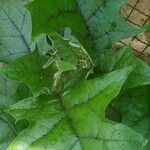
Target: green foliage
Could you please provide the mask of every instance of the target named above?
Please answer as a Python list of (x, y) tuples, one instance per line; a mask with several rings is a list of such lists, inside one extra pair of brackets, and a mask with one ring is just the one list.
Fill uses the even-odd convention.
[[(112, 52), (111, 47), (113, 43), (148, 29), (148, 25), (140, 29), (133, 27), (123, 20), (120, 14), (121, 7), (125, 4), (125, 0), (59, 0), (55, 1), (51, 0), (32, 0), (0, 0), (0, 63), (0, 93), (0, 150), (44, 150), (48, 149), (53, 150), (125, 150), (148, 150), (150, 145), (149, 121), (150, 96), (149, 98), (150, 71), (150, 67), (144, 62), (137, 58), (132, 54), (130, 45), (126, 46), (115, 52)], [(34, 33), (31, 35), (32, 29)]]
[[(150, 86), (141, 86), (143, 87), (139, 87), (128, 89), (122, 92), (121, 93), (111, 104), (111, 105), (115, 111), (116, 110), (117, 112), (122, 114), (122, 123), (127, 125), (132, 128), (139, 133), (148, 139), (150, 139), (150, 134), (149, 130), (150, 124), (150, 117), (149, 119), (150, 111), (149, 113), (150, 107), (150, 97), (149, 93), (150, 89)], [(150, 149), (149, 148), (150, 143), (149, 143), (146, 148), (147, 148), (146, 150)], [(108, 117), (112, 119), (112, 116), (110, 116)], [(115, 115), (114, 117), (113, 121), (115, 119)]]

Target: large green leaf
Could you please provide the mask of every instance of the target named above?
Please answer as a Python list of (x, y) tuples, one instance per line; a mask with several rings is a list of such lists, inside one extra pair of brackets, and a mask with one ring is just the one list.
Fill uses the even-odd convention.
[(6, 62), (7, 63), (13, 60), (18, 57), (28, 53), (32, 50), (30, 50), (31, 46), (31, 29), (32, 31), (31, 22), (31, 17), (29, 11), (19, 4), (20, 3), (9, 1), (11, 0), (7, 0), (0, 2), (0, 61)]
[[(8, 150), (26, 150), (37, 149), (42, 150), (47, 149), (64, 150), (68, 150), (72, 149), (77, 150), (90, 150), (92, 149), (97, 150), (101, 149), (108, 150), (117, 150), (130, 149), (135, 150), (140, 149), (146, 144), (144, 138), (132, 130), (122, 124), (116, 123), (110, 121), (105, 118), (105, 110), (110, 101), (117, 96), (121, 88), (132, 69), (131, 67), (130, 67), (107, 74), (105, 76), (101, 77), (91, 80), (89, 80), (77, 87), (67, 94), (52, 100), (47, 96), (42, 96), (35, 98), (31, 98), (23, 100), (16, 104), (10, 107), (7, 111), (8, 112), (15, 117), (16, 120), (24, 119), (28, 119), (30, 122), (30, 126), (19, 134), (17, 138), (10, 144)], [(45, 105), (40, 105), (39, 102), (44, 100), (49, 99)]]
[(134, 64), (135, 68), (132, 73), (127, 80), (125, 87), (127, 87), (126, 88), (139, 86), (146, 85), (150, 84), (150, 67), (144, 62), (138, 58), (134, 56), (134, 55), (130, 46), (126, 46), (124, 47), (110, 55), (111, 54), (100, 56), (102, 57), (98, 60), (101, 61), (97, 64), (99, 64), (97, 67), (100, 72), (105, 72), (103, 73), (109, 72), (113, 70), (120, 69), (123, 67), (126, 67)]
[(45, 33), (50, 33), (54, 31), (62, 31), (66, 27), (70, 27), (73, 33), (81, 43), (88, 51), (90, 55), (94, 56), (93, 49), (93, 44), (96, 49), (103, 51), (107, 48), (110, 48), (113, 43), (127, 37), (137, 34), (140, 30), (131, 26), (126, 22), (122, 18), (120, 14), (120, 7), (125, 4), (125, 0), (110, 0), (106, 1), (100, 0), (68, 0), (70, 1), (64, 0), (59, 1), (47, 0), (44, 1), (40, 0), (34, 0), (28, 7), (31, 13), (33, 22), (33, 32), (34, 36), (44, 32)]

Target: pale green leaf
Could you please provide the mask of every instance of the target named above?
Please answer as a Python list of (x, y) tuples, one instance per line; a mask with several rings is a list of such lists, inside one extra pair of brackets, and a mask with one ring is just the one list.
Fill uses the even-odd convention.
[(101, 50), (100, 51), (105, 53), (106, 50), (110, 48), (111, 48), (112, 44), (122, 39), (135, 35), (139, 32), (141, 32), (138, 28), (132, 27), (129, 23), (124, 20), (120, 13), (121, 7), (128, 1), (126, 0), (110, 0), (106, 1), (102, 0), (76, 0), (78, 3), (78, 5), (84, 17), (90, 33), (92, 36), (92, 38), (97, 50)]
[(0, 61), (6, 62), (7, 63), (11, 61), (20, 56), (30, 53), (31, 49), (31, 32), (32, 28), (31, 23), (31, 17), (29, 11), (19, 4), (19, 3), (8, 0), (7, 0), (4, 2), (0, 3)]

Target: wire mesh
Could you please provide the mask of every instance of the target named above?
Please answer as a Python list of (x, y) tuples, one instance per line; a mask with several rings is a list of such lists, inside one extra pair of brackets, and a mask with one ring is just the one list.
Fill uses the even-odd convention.
[[(140, 27), (145, 25), (149, 23), (150, 23), (150, 0), (130, 0), (128, 4), (124, 7), (122, 9), (122, 14), (126, 20), (135, 26)], [(140, 57), (147, 55), (149, 55), (150, 57), (150, 33), (146, 32), (141, 34), (140, 34), (128, 39), (123, 40), (119, 42), (118, 43), (118, 44), (123, 45), (128, 45), (126, 44), (131, 43), (131, 45), (136, 55)]]

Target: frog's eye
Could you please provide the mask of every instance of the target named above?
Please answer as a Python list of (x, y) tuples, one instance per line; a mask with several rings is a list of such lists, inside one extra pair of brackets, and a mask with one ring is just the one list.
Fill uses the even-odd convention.
[(62, 57), (59, 59), (62, 61), (64, 61), (64, 58)]
[(78, 62), (78, 66), (84, 68), (91, 68), (92, 64), (90, 60), (86, 60), (80, 59)]
[(51, 53), (46, 53), (46, 57), (48, 57), (48, 58), (52, 56)]
[(54, 52), (52, 53), (53, 52), (49, 52), (45, 55), (48, 57), (50, 57), (54, 56)]
[(81, 59), (78, 61), (78, 66), (84, 68), (84, 67), (86, 63), (86, 61)]

